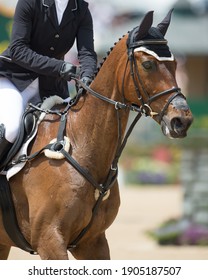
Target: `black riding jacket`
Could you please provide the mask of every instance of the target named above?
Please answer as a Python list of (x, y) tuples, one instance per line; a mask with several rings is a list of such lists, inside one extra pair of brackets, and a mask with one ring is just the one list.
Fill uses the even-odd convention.
[(34, 79), (39, 78), (39, 89), (42, 97), (57, 94), (63, 97), (68, 97), (68, 92), (66, 82), (60, 78), (59, 73), (64, 61), (64, 56), (71, 48), (76, 40), (79, 61), (81, 66), (81, 77), (85, 76), (92, 77), (96, 69), (97, 57), (94, 50), (93, 25), (91, 14), (88, 8), (88, 3), (82, 0), (70, 0), (64, 13), (60, 26), (58, 23), (55, 4), (55, 0), (19, 0), (16, 7), (10, 46), (0, 55), (11, 58), (11, 62), (0, 59), (0, 76), (6, 77), (17, 87), (19, 91), (23, 91)]

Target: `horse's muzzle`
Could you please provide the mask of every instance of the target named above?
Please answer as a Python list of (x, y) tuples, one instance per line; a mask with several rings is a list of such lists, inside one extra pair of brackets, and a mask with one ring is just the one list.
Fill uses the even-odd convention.
[(171, 119), (170, 123), (164, 116), (164, 120), (161, 121), (161, 128), (164, 135), (170, 138), (183, 138), (187, 136), (187, 132), (193, 120), (193, 118), (186, 118), (176, 117), (172, 119)]
[(183, 138), (187, 136), (187, 132), (189, 128), (193, 121), (193, 117), (185, 99), (180, 97), (176, 97), (171, 103), (168, 112), (163, 117), (161, 121), (161, 127), (163, 134), (170, 138)]

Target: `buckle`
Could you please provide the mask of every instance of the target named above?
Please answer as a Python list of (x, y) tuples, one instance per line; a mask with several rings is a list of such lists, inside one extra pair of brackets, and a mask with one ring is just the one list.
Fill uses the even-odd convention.
[(153, 111), (152, 111), (151, 107), (147, 104), (145, 104), (140, 107), (141, 113), (147, 117), (148, 116), (152, 117), (152, 118), (157, 115), (158, 115), (158, 113)]

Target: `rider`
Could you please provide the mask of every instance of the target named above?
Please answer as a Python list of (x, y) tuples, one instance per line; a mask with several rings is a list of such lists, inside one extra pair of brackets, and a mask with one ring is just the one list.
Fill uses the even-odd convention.
[(27, 104), (32, 100), (36, 100), (53, 95), (58, 95), (64, 98), (69, 97), (67, 82), (70, 81), (72, 76), (76, 74), (77, 67), (70, 63), (64, 61), (64, 56), (71, 48), (76, 40), (79, 62), (81, 66), (80, 73), (80, 77), (85, 84), (89, 85), (93, 78), (96, 69), (97, 61), (97, 56), (94, 50), (93, 27), (92, 17), (88, 7), (88, 3), (83, 0), (18, 0), (15, 12), (11, 40), (9, 47), (0, 55), (0, 164), (17, 137), (20, 121)]

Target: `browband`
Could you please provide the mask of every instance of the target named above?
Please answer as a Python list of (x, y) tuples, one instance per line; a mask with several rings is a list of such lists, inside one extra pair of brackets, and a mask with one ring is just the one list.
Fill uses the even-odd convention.
[(164, 55), (164, 57), (157, 55), (157, 53), (149, 49), (144, 47), (145, 46), (143, 46), (139, 47), (134, 48), (134, 50), (132, 51), (137, 52), (139, 52), (140, 51), (148, 54), (154, 57), (159, 61), (174, 61), (174, 57), (172, 53), (169, 53), (172, 55), (169, 57), (165, 57)]
[(128, 47), (132, 49), (133, 48), (134, 50), (134, 48), (146, 45), (167, 45), (168, 41), (164, 39), (156, 39), (154, 40), (142, 40), (135, 42), (130, 43)]

